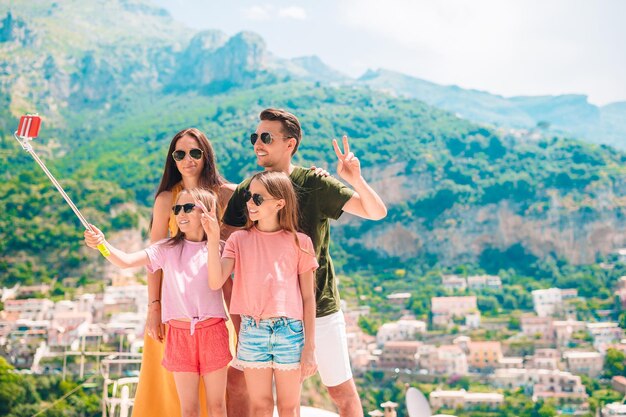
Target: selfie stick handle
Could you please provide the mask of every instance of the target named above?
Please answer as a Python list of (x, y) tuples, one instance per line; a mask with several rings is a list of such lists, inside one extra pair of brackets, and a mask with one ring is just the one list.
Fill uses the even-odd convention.
[[(60, 193), (86, 229), (90, 231), (94, 231), (91, 226), (84, 217), (54, 177), (49, 171), (43, 162), (41, 161), (28, 141), (29, 138), (23, 137), (24, 140), (20, 140), (15, 131), (15, 137), (21, 144), (24, 149), (31, 155), (51, 181)], [(104, 257), (109, 257), (110, 252), (103, 243), (97, 246), (97, 248)]]

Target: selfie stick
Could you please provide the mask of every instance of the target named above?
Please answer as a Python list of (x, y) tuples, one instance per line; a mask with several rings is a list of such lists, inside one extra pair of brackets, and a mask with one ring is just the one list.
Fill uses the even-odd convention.
[[(20, 118), (18, 129), (13, 135), (25, 151), (26, 151), (32, 156), (60, 193), (86, 229), (90, 231), (94, 231), (67, 194), (65, 192), (61, 186), (36, 154), (30, 142), (34, 138), (38, 136), (41, 120), (38, 115), (32, 115), (28, 114)], [(103, 256), (107, 257), (111, 254), (104, 244), (97, 245), (97, 247)]]

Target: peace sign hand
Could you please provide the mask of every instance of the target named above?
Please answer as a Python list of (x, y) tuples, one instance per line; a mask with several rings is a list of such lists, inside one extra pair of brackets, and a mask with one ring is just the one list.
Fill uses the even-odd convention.
[(219, 245), (220, 235), (220, 226), (216, 216), (216, 200), (213, 198), (210, 210), (200, 201), (196, 199), (195, 203), (203, 212), (201, 215), (201, 223), (204, 230), (207, 235), (207, 239), (209, 242), (218, 243)]
[(343, 153), (340, 149), (336, 139), (333, 139), (333, 146), (338, 159), (337, 171), (339, 176), (349, 183), (351, 185), (355, 184), (361, 176), (360, 160), (350, 151), (347, 135), (343, 135)]

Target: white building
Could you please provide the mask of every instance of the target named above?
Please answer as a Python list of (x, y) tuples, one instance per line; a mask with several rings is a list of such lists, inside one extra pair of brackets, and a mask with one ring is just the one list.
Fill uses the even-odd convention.
[(500, 289), (502, 285), (501, 279), (499, 276), (489, 275), (476, 275), (474, 276), (468, 276), (467, 279), (468, 286), (470, 290), (477, 290), (485, 288), (496, 289)]
[(524, 368), (524, 359), (521, 357), (503, 357), (499, 360), (498, 364), (498, 368), (509, 369), (520, 369)]
[(532, 291), (534, 309), (538, 316), (542, 317), (551, 316), (558, 314), (570, 316), (576, 313), (570, 300), (574, 299), (578, 296), (577, 289), (567, 289), (551, 288)]
[(381, 346), (390, 341), (408, 341), (416, 339), (417, 334), (425, 333), (427, 329), (425, 321), (402, 319), (396, 322), (385, 323), (380, 327), (377, 333), (376, 340), (377, 344)]
[(429, 394), (429, 400), (431, 407), (435, 410), (444, 407), (447, 409), (455, 409), (459, 408), (464, 409), (470, 409), (482, 406), (486, 406), (490, 408), (496, 408), (504, 404), (504, 398), (503, 394), (495, 393), (476, 393), (466, 392), (465, 390), (453, 391), (446, 391), (437, 389)]
[(381, 354), (379, 365), (382, 368), (386, 368), (415, 369), (418, 363), (418, 351), (422, 343), (418, 341), (391, 341), (384, 344), (382, 355)]
[(557, 400), (559, 405), (574, 411), (576, 415), (587, 412), (589, 408), (588, 396), (579, 376), (558, 370), (534, 369), (497, 369), (492, 377), (494, 385), (500, 388), (508, 389), (521, 388), (532, 391), (532, 399), (534, 402), (552, 399)]
[(481, 321), (481, 317), (480, 312), (477, 311), (472, 313), (468, 313), (465, 317), (465, 324), (468, 329), (476, 329), (480, 328)]
[(588, 396), (579, 376), (566, 372), (558, 370), (538, 369), (496, 369), (492, 377), (494, 385), (500, 388), (507, 389), (514, 389), (522, 387), (531, 387), (533, 392), (533, 402), (540, 398), (550, 398), (552, 394), (559, 394), (555, 397), (568, 397), (579, 400), (586, 400)]
[(556, 349), (545, 348), (541, 349), (536, 349), (534, 355), (526, 357), (526, 368), (531, 369), (542, 369), (553, 370), (560, 369), (561, 357), (561, 353)]
[(431, 345), (423, 345), (418, 348), (419, 364), (420, 368), (428, 371), (428, 373), (438, 375), (466, 375), (468, 372), (468, 363), (466, 353), (457, 345), (445, 345), (438, 347)]
[(551, 316), (560, 310), (562, 303), (562, 299), (561, 290), (558, 288), (552, 288), (548, 289), (532, 290), (533, 305), (535, 311), (539, 317), (544, 317)]
[[(108, 286), (105, 288), (104, 299), (104, 306), (110, 309), (117, 305), (125, 304), (134, 306), (132, 311), (145, 316), (147, 314), (148, 298), (147, 285), (128, 285), (126, 286)], [(121, 313), (125, 311), (117, 311)]]
[(586, 375), (592, 378), (596, 378), (602, 374), (604, 362), (603, 356), (598, 352), (569, 351), (563, 352), (563, 358), (569, 372), (580, 375)]
[(587, 330), (593, 338), (593, 344), (594, 348), (603, 353), (607, 349), (609, 345), (619, 342), (623, 337), (623, 330), (618, 325), (618, 323), (612, 322), (602, 322), (598, 323), (586, 323)]
[(603, 407), (601, 413), (601, 417), (626, 417), (626, 404), (618, 403), (611, 403)]
[(449, 297), (433, 297), (431, 300), (432, 324), (436, 326), (446, 327), (450, 325), (453, 318), (456, 317), (464, 317), (468, 314), (479, 313), (477, 306), (477, 300), (476, 296), (453, 296)]
[(397, 305), (406, 305), (410, 299), (411, 297), (411, 293), (407, 292), (404, 292), (400, 293), (395, 293), (391, 294), (386, 297), (389, 302), (390, 302)]
[(552, 343), (554, 340), (554, 330), (552, 317), (546, 316), (542, 317), (530, 314), (524, 314), (521, 318), (521, 331), (523, 335), (532, 340), (540, 341), (546, 343)]
[(461, 276), (455, 275), (442, 275), (442, 285), (445, 290), (452, 291), (464, 291), (467, 287), (467, 282), (465, 278)]
[(553, 325), (556, 345), (560, 347), (568, 346), (572, 339), (573, 333), (586, 330), (586, 326), (585, 322), (570, 319), (562, 321), (558, 320), (553, 321)]
[(14, 313), (19, 314), (19, 319), (31, 320), (35, 321), (44, 320), (49, 318), (50, 313), (54, 306), (54, 303), (48, 299), (34, 299), (8, 300), (4, 303), (4, 310), (8, 313)]

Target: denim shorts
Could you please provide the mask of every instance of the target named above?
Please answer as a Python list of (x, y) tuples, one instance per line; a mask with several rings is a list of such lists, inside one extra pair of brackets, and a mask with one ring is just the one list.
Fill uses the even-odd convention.
[(294, 370), (300, 368), (301, 355), (304, 344), (304, 332), (302, 320), (281, 317), (277, 318), (262, 319), (257, 323), (255, 319), (249, 316), (242, 315), (237, 352), (237, 366), (243, 368), (271, 368), (281, 370)]

